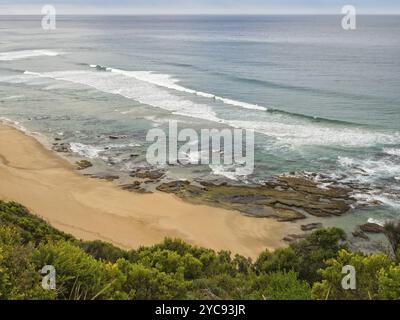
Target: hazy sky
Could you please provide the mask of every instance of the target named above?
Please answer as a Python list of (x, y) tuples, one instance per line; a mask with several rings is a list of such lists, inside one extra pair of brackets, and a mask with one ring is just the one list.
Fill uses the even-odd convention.
[(345, 5), (354, 5), (360, 14), (400, 14), (400, 0), (52, 0), (0, 0), (0, 14), (41, 14), (41, 7), (45, 4), (51, 4), (55, 6), (58, 14), (133, 14), (199, 14), (203, 13), (226, 14), (310, 14), (316, 13), (323, 14), (340, 14), (341, 7)]

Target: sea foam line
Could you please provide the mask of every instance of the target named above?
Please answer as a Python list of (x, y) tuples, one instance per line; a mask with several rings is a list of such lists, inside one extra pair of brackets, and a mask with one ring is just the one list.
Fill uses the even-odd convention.
[[(212, 105), (195, 102), (180, 96), (175, 95), (159, 86), (148, 81), (144, 81), (132, 76), (127, 76), (125, 71), (121, 73), (111, 72), (97, 72), (81, 70), (73, 70), (71, 71), (64, 71), (41, 73), (37, 73), (26, 71), (25, 76), (32, 77), (32, 81), (36, 77), (48, 78), (67, 81), (92, 87), (100, 91), (123, 96), (143, 104), (163, 109), (171, 112), (172, 114), (215, 122), (239, 129), (253, 130), (258, 133), (274, 138), (279, 145), (284, 144), (292, 146), (311, 145), (365, 146), (366, 147), (378, 144), (395, 144), (400, 143), (400, 134), (382, 132), (360, 128), (345, 127), (329, 124), (315, 123), (293, 119), (277, 117), (267, 112), (263, 113), (263, 117), (260, 121), (252, 120), (229, 120), (218, 117)], [(162, 79), (168, 79), (164, 75)]]
[(399, 156), (400, 158), (400, 149), (394, 148), (384, 148), (383, 151), (387, 154), (395, 156)]
[(42, 50), (26, 50), (16, 51), (4, 52), (0, 52), (0, 61), (10, 61), (24, 59), (32, 57), (43, 56), (57, 56), (63, 53), (59, 52), (58, 52), (50, 50), (40, 49)]
[(128, 71), (120, 69), (107, 67), (102, 67), (98, 65), (90, 65), (90, 67), (124, 75), (128, 77), (132, 77), (138, 80), (153, 84), (162, 87), (177, 91), (196, 95), (205, 98), (207, 98), (222, 102), (222, 103), (246, 109), (265, 111), (269, 110), (268, 108), (254, 104), (239, 101), (218, 96), (211, 93), (208, 93), (187, 88), (178, 84), (179, 80), (174, 78), (170, 75), (166, 74), (155, 73), (151, 71)]

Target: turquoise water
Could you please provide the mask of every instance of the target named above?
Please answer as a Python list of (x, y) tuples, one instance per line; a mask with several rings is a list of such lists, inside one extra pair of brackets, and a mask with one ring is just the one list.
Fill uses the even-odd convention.
[[(171, 177), (212, 177), (210, 173), (247, 181), (260, 180), (273, 175), (297, 171), (323, 173), (337, 180), (351, 181), (368, 185), (371, 191), (358, 195), (361, 201), (375, 199), (382, 202), (381, 206), (354, 209), (351, 216), (332, 219), (327, 223), (349, 227), (368, 218), (390, 219), (398, 216), (400, 204), (400, 20), (398, 16), (360, 16), (356, 31), (343, 31), (340, 16), (120, 16), (64, 16), (57, 19), (57, 30), (45, 31), (40, 28), (40, 17), (2, 17), (0, 21), (0, 116), (17, 122), (28, 130), (39, 132), (48, 138), (61, 137), (71, 145), (76, 154), (90, 158), (104, 171), (128, 172), (138, 166), (145, 166), (146, 134), (151, 127), (166, 128), (169, 120), (177, 120), (180, 128), (219, 128), (232, 127), (256, 130), (256, 169), (254, 175), (243, 177), (232, 176), (223, 168), (211, 170), (208, 166), (185, 166), (167, 168)], [(111, 142), (108, 135), (122, 135), (127, 137)], [(107, 67), (107, 71), (95, 69), (95, 64)], [(139, 157), (129, 157), (134, 152)]]

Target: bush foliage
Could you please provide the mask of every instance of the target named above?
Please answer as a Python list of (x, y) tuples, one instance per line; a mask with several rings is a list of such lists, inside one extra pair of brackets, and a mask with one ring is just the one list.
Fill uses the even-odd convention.
[[(400, 299), (400, 265), (394, 261), (384, 254), (365, 255), (360, 253), (349, 252), (345, 245), (345, 234), (342, 230), (334, 228), (319, 230), (313, 233), (304, 240), (274, 252), (264, 251), (253, 264), (250, 259), (224, 251), (216, 252), (209, 249), (192, 246), (178, 239), (166, 239), (162, 244), (126, 251), (100, 241), (81, 241), (55, 229), (39, 218), (29, 213), (27, 209), (16, 203), (0, 202), (0, 299), (263, 299), (267, 300), (352, 299)], [(343, 290), (341, 283), (343, 277), (342, 270), (343, 265), (353, 265), (357, 271), (357, 290)], [(56, 290), (46, 290), (42, 288), (40, 271), (44, 265), (53, 265), (56, 270)]]

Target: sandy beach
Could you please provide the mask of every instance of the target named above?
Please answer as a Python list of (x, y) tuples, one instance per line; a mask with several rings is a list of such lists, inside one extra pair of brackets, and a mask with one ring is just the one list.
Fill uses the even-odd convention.
[(159, 193), (141, 195), (122, 190), (111, 182), (91, 179), (76, 172), (72, 164), (58, 156), (55, 152), (46, 149), (34, 138), (8, 125), (0, 124), (0, 200), (19, 202), (57, 228), (84, 240), (92, 240), (97, 239), (109, 242), (126, 249), (156, 244), (162, 242), (165, 237), (180, 238), (192, 244), (219, 250), (226, 250), (254, 258), (266, 248), (273, 250), (286, 244), (281, 240), (286, 234), (296, 232), (297, 228), (294, 224), (278, 222), (272, 219), (261, 219), (244, 216), (240, 213), (206, 206), (189, 204), (172, 195)]

